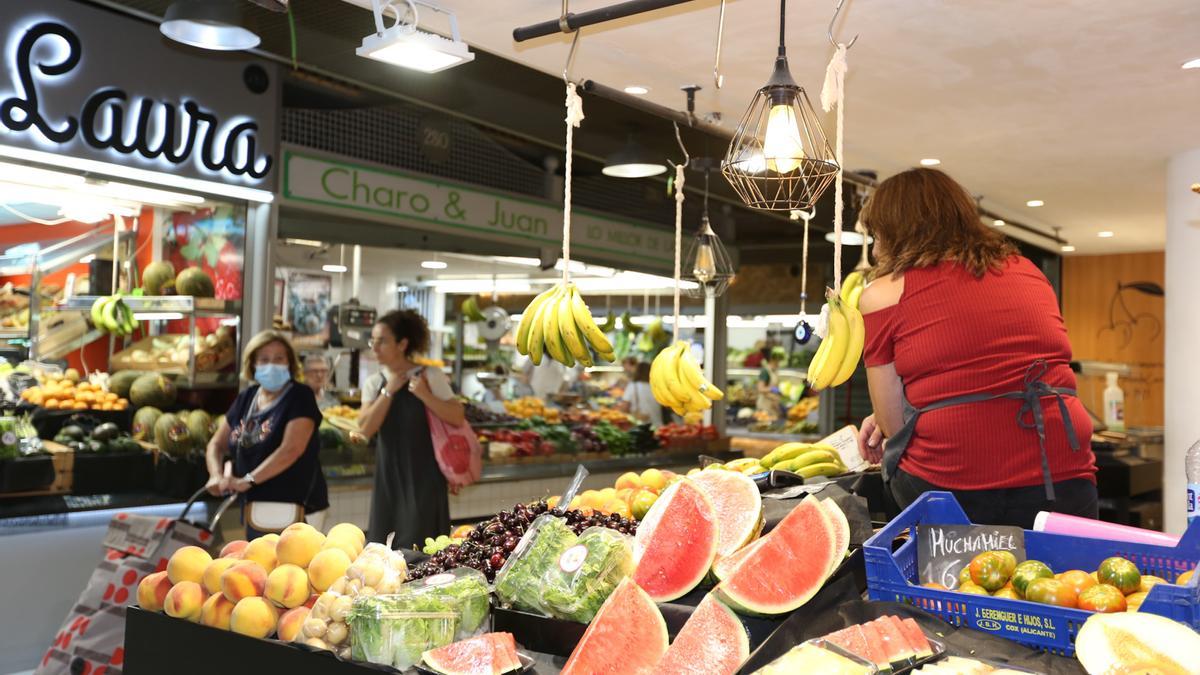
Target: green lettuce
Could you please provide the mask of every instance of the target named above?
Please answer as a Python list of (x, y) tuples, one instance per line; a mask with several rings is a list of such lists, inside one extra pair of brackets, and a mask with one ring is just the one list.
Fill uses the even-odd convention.
[(495, 589), (497, 597), (507, 605), (525, 611), (548, 614), (542, 603), (543, 587), (543, 573), (558, 561), (562, 552), (575, 545), (578, 539), (564, 519), (544, 514), (534, 521), (502, 570), (497, 574)]
[[(604, 602), (622, 579), (633, 572), (633, 556), (628, 536), (606, 528), (594, 527), (583, 532), (573, 550), (568, 549), (547, 569), (543, 577), (543, 604), (552, 616), (582, 623), (589, 623)], [(582, 563), (577, 559), (582, 554)]]

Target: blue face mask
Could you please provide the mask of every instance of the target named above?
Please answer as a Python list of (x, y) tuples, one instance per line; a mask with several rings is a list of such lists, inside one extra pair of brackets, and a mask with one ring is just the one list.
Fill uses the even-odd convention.
[(290, 369), (286, 365), (276, 364), (258, 364), (255, 369), (255, 381), (265, 390), (272, 393), (278, 391), (286, 385), (291, 379)]

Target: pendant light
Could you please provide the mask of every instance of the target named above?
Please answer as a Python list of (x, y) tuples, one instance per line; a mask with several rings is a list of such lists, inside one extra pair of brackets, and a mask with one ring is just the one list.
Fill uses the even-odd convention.
[(245, 27), (241, 8), (235, 0), (175, 0), (168, 8), (160, 25), (160, 32), (165, 36), (178, 42), (199, 48), (220, 51), (233, 51), (251, 49), (258, 46), (262, 40), (257, 34)]
[(607, 157), (602, 172), (606, 176), (622, 178), (643, 178), (659, 175), (667, 171), (667, 166), (644, 147), (637, 142), (634, 133), (630, 132), (623, 147)]
[(739, 124), (722, 165), (722, 172), (743, 201), (752, 208), (781, 211), (810, 210), (834, 180), (839, 168), (815, 111), (804, 89), (796, 83), (789, 71), (784, 38), (786, 0), (781, 0), (779, 45), (773, 73), (765, 86), (759, 89)]
[(685, 272), (682, 279), (696, 283), (695, 289), (689, 291), (689, 295), (713, 298), (717, 297), (725, 292), (735, 275), (732, 262), (725, 247), (711, 225), (708, 208), (709, 184), (710, 169), (705, 167), (705, 187), (703, 207), (699, 230), (691, 243), (686, 259)]

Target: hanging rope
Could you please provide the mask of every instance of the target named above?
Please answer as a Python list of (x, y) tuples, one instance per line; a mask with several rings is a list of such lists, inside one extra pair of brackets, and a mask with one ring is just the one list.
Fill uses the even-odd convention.
[(570, 259), (570, 243), (573, 163), (573, 141), (574, 129), (579, 127), (584, 115), (581, 99), (576, 92), (576, 85), (568, 80), (566, 84), (566, 96), (565, 100), (566, 114), (566, 155), (565, 164), (563, 232), (562, 248), (563, 262), (563, 284), (569, 282)]
[(834, 292), (840, 292), (842, 275), (843, 189), (844, 155), (844, 98), (845, 76), (848, 69), (847, 56), (848, 46), (844, 43), (838, 43), (835, 53), (827, 67), (826, 76), (821, 95), (822, 107), (826, 113), (836, 106), (836, 128), (835, 157), (838, 167), (835, 183), (834, 228)]
[(674, 185), (676, 206), (675, 213), (675, 239), (674, 262), (674, 322), (675, 338), (680, 339), (681, 332), (680, 323), (681, 289), (681, 254), (682, 232), (682, 220), (684, 197), (683, 186), (684, 188), (686, 163), (675, 165), (676, 172)]

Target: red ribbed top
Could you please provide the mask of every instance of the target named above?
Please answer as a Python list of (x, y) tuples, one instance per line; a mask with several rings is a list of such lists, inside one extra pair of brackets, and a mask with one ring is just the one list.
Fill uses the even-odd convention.
[[(865, 361), (868, 367), (894, 363), (912, 405), (918, 409), (940, 400), (966, 394), (1020, 392), (1027, 368), (1038, 359), (1045, 359), (1049, 367), (1042, 380), (1051, 387), (1076, 388), (1076, 379), (1069, 366), (1071, 348), (1055, 294), (1044, 275), (1025, 257), (1014, 256), (1001, 271), (977, 279), (955, 262), (905, 271), (903, 295), (897, 305), (864, 315), (866, 331)], [(900, 466), (904, 471), (941, 487), (966, 490), (1042, 485), (1041, 463), (1036, 431), (1018, 426), (1019, 400), (1006, 399), (950, 407), (921, 415)], [(1081, 448), (1071, 451), (1057, 402), (1052, 398), (1043, 399), (1049, 463), (1054, 482), (1082, 477), (1095, 481), (1095, 460), (1090, 448), (1092, 421), (1079, 399), (1072, 397), (1066, 399)]]

